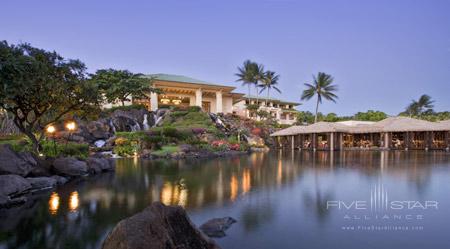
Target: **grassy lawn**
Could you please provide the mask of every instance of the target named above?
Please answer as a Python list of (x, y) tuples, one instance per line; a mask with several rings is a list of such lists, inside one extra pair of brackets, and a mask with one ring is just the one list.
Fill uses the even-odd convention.
[(178, 146), (161, 146), (163, 147), (159, 150), (152, 152), (152, 155), (159, 156), (165, 156), (172, 153), (180, 151)]

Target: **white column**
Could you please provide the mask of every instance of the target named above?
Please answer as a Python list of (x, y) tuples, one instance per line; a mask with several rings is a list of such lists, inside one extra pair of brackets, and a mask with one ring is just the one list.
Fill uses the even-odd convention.
[(216, 94), (216, 113), (222, 113), (223, 111), (222, 95), (222, 91), (217, 91)]
[(384, 135), (384, 148), (389, 148), (389, 135), (387, 131)]
[(276, 111), (276, 118), (278, 122), (281, 118), (281, 114), (280, 111)]
[(202, 107), (202, 91), (201, 89), (197, 89), (195, 93), (196, 99), (195, 105), (201, 107)]
[(151, 111), (156, 111), (158, 108), (158, 97), (157, 93), (152, 92), (150, 95), (150, 99)]
[(330, 150), (333, 151), (334, 149), (334, 133), (330, 133)]
[(291, 149), (294, 150), (295, 146), (295, 137), (293, 134), (291, 137), (292, 141), (291, 139)]

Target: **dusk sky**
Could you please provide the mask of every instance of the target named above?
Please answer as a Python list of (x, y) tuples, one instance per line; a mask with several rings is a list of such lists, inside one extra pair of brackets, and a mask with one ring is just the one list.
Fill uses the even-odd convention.
[[(441, 0), (417, 1), (409, 0), (341, 1), (250, 0), (222, 1), (203, 0), (125, 1), (38, 1), (4, 0), (1, 5), (0, 26), (0, 40), (6, 40), (10, 43), (29, 42), (34, 46), (56, 51), (66, 58), (78, 58), (86, 64), (90, 72), (103, 68), (127, 69), (133, 72), (146, 74), (155, 73), (179, 74), (215, 83), (237, 86), (237, 92), (247, 93), (247, 89), (236, 82), (236, 69), (246, 59), (254, 60), (279, 73), (281, 93), (272, 96), (298, 102), (305, 83), (312, 81), (312, 74), (322, 71), (333, 75), (339, 87), (338, 103), (326, 102), (320, 106), (320, 111), (348, 115), (371, 109), (384, 111), (391, 115), (400, 113), (412, 99), (416, 99), (422, 94), (429, 94), (435, 101), (435, 111), (450, 111), (450, 1)], [(298, 109), (314, 111), (314, 100), (302, 104)]]

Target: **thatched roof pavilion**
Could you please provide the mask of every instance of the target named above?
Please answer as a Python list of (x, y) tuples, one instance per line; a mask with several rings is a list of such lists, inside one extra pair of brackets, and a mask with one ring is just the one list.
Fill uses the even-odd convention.
[(313, 149), (320, 149), (333, 150), (345, 148), (359, 148), (368, 149), (372, 148), (399, 149), (450, 149), (450, 120), (438, 122), (433, 122), (406, 117), (390, 117), (378, 122), (362, 122), (356, 121), (334, 122), (320, 122), (306, 126), (293, 126), (273, 133), (271, 136), (277, 138), (278, 145), (282, 147)]
[(433, 122), (406, 117), (390, 117), (378, 122), (365, 124), (348, 125), (337, 122), (320, 122), (306, 126), (293, 126), (276, 132), (270, 135), (273, 136), (285, 136), (301, 134), (314, 133), (343, 132), (344, 133), (370, 133), (393, 132), (411, 132), (434, 131), (445, 131), (450, 130), (450, 120), (438, 122)]

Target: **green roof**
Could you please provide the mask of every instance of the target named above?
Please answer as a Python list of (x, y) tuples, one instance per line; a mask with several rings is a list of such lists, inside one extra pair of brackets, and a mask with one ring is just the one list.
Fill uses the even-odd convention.
[(265, 101), (267, 99), (270, 101), (283, 103), (296, 105), (300, 105), (301, 103), (289, 101), (286, 101), (275, 98), (270, 97), (268, 98), (264, 94), (257, 96), (253, 95), (249, 95), (247, 94), (243, 96), (243, 98), (258, 99), (261, 101)]
[(144, 75), (144, 77), (149, 78), (154, 78), (158, 80), (165, 81), (179, 82), (186, 83), (197, 84), (212, 85), (217, 86), (234, 87), (232, 86), (228, 86), (216, 84), (193, 78), (181, 75), (165, 74), (160, 73), (158, 74), (152, 74)]

